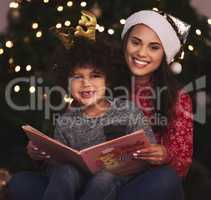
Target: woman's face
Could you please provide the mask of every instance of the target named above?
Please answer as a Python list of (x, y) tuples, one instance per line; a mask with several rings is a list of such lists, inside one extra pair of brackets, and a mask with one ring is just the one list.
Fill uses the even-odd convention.
[(106, 84), (106, 80), (105, 75), (101, 74), (103, 73), (96, 72), (93, 68), (81, 67), (80, 68), (76, 68), (71, 76), (70, 88), (72, 97), (83, 106), (88, 106), (92, 105), (97, 104), (100, 100), (105, 98)]
[(160, 65), (164, 56), (164, 51), (160, 40), (156, 33), (150, 28), (148, 26), (141, 24), (134, 26), (130, 33), (126, 42), (125, 57), (127, 63), (129, 68), (133, 74), (133, 75), (141, 77), (148, 79), (150, 78), (152, 74)]

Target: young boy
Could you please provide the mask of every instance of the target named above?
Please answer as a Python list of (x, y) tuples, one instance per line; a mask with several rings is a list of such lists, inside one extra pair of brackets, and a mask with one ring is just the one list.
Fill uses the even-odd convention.
[[(79, 150), (104, 142), (107, 140), (118, 137), (122, 134), (130, 133), (143, 128), (151, 143), (155, 143), (155, 139), (151, 129), (148, 125), (144, 123), (144, 117), (142, 112), (129, 101), (116, 98), (110, 99), (107, 97), (108, 87), (112, 87), (112, 82), (111, 77), (113, 67), (111, 63), (111, 56), (109, 47), (97, 40), (93, 41), (82, 38), (77, 38), (72, 47), (67, 53), (67, 59), (63, 61), (62, 76), (69, 88), (73, 103), (57, 121), (55, 131), (54, 138), (71, 147)], [(112, 200), (116, 199), (118, 189), (132, 177), (128, 176), (123, 177), (112, 174), (106, 170), (102, 170), (96, 174), (91, 176), (81, 171), (76, 167), (72, 165), (54, 164), (49, 165), (48, 175), (46, 177), (47, 183), (40, 199), (45, 200), (52, 199), (73, 200), (77, 198), (81, 200), (101, 200), (106, 199)], [(33, 159), (44, 160), (50, 157), (38, 149), (31, 143), (28, 144), (28, 153)], [(22, 196), (19, 193), (19, 198)]]

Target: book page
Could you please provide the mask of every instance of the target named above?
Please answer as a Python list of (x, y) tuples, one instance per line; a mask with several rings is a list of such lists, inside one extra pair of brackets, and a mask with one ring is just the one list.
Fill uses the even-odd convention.
[(143, 130), (140, 130), (135, 132), (101, 144), (85, 149), (81, 151), (82, 156), (92, 173), (95, 173), (101, 169), (104, 168), (110, 171), (115, 174), (120, 175), (130, 175), (138, 172), (142, 170), (146, 167), (146, 162), (139, 160), (133, 158), (133, 153), (137, 150), (141, 148), (146, 147), (150, 145), (149, 141)]
[(23, 129), (29, 139), (30, 140), (39, 148), (44, 151), (51, 156), (51, 158), (59, 162), (66, 163), (71, 163), (82, 168), (82, 169), (86, 171), (88, 170), (87, 167), (84, 162), (82, 156), (81, 158), (80, 152), (67, 146), (56, 140), (46, 135), (34, 128), (28, 125), (24, 126), (22, 126)]

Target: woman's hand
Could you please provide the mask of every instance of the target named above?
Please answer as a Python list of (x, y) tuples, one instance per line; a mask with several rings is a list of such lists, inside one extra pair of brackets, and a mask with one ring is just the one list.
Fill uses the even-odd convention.
[(135, 159), (139, 159), (147, 161), (151, 164), (155, 165), (159, 165), (166, 164), (167, 162), (168, 154), (166, 149), (165, 146), (158, 144), (151, 144), (149, 147), (140, 149), (140, 150), (135, 151), (133, 155)]
[(33, 141), (29, 141), (26, 148), (27, 150), (28, 155), (33, 159), (36, 160), (45, 160), (50, 158), (50, 154), (49, 156), (46, 152), (42, 151), (31, 142)]

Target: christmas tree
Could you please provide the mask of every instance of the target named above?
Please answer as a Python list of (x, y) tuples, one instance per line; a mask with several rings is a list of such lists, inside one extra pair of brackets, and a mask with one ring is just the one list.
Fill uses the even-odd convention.
[[(96, 28), (99, 34), (102, 33), (114, 38), (120, 42), (120, 36), (122, 28), (126, 18), (133, 12), (143, 9), (147, 9), (162, 10), (179, 18), (191, 25), (191, 30), (187, 43), (184, 48), (183, 69), (182, 73), (177, 77), (185, 85), (192, 81), (204, 76), (210, 71), (208, 67), (211, 65), (211, 38), (210, 34), (211, 24), (211, 20), (198, 14), (191, 6), (189, 0), (135, 0), (131, 1), (119, 0), (93, 0), (85, 1), (77, 0), (73, 1), (65, 0), (15, 0), (10, 3), (10, 10), (8, 14), (9, 23), (6, 33), (0, 35), (0, 66), (1, 88), (0, 92), (1, 102), (1, 141), (3, 141), (1, 145), (2, 159), (1, 158), (2, 165), (15, 170), (25, 167), (26, 155), (23, 154), (25, 145), (27, 140), (23, 134), (21, 135), (20, 125), (29, 122), (33, 125), (42, 130), (48, 130), (48, 121), (45, 117), (45, 104), (48, 98), (45, 88), (53, 86), (54, 84), (50, 70), (54, 67), (49, 60), (54, 56), (58, 46), (61, 45), (59, 39), (52, 33), (52, 27), (59, 29), (77, 25), (80, 15), (80, 11), (86, 9), (92, 11), (97, 17), (98, 23)], [(195, 123), (195, 154), (204, 163), (211, 168), (211, 164), (207, 160), (207, 154), (210, 149), (203, 146), (209, 138), (208, 129), (204, 124)], [(9, 105), (6, 96), (16, 105), (22, 106), (23, 110), (16, 110)], [(23, 77), (28, 78), (14, 84), (10, 87), (8, 86), (11, 81)], [(193, 98), (197, 105), (197, 95), (199, 91), (193, 92)], [(19, 166), (15, 165), (19, 160), (16, 155), (21, 156), (23, 153)], [(207, 79), (207, 88), (211, 85), (210, 80)], [(207, 112), (207, 120), (210, 120), (210, 112)], [(7, 90), (10, 90), (9, 97), (5, 95)], [(205, 88), (200, 88), (201, 94), (203, 94)], [(44, 103), (39, 108), (37, 102)], [(9, 145), (13, 147), (9, 151), (7, 148)], [(34, 104), (29, 104), (32, 99), (34, 99)], [(207, 134), (196, 134), (203, 132)], [(63, 101), (69, 101), (64, 98)], [(208, 92), (209, 97), (210, 99), (210, 92)]]

